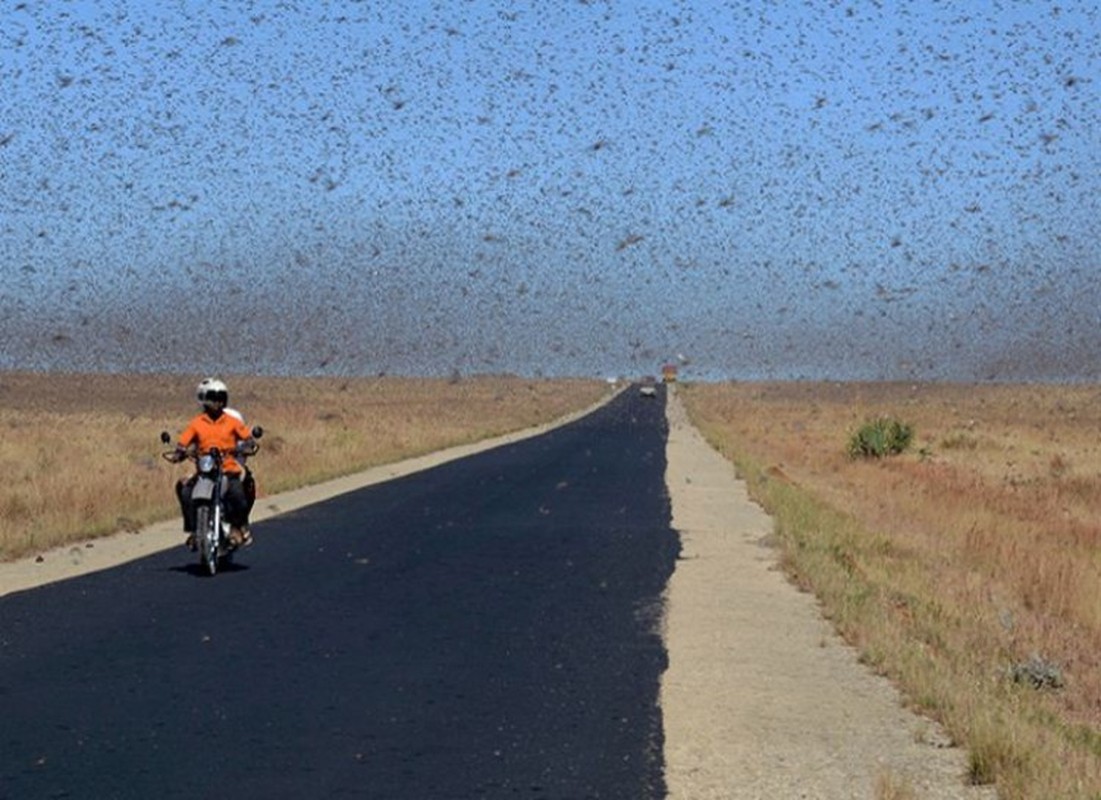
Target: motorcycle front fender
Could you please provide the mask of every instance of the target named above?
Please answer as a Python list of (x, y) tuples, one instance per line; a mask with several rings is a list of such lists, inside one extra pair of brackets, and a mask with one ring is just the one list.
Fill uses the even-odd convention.
[(214, 496), (214, 481), (210, 478), (206, 476), (199, 476), (195, 482), (191, 494), (192, 499), (196, 501), (212, 501)]

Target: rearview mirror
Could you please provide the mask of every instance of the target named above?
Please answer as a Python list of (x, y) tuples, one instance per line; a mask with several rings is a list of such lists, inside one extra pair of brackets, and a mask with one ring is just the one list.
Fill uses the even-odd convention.
[(260, 439), (263, 435), (263, 428), (260, 426), (253, 427), (251, 432), (254, 439)]
[(170, 434), (166, 431), (162, 431), (160, 435), (160, 439), (162, 443), (167, 444), (171, 444), (171, 438)]

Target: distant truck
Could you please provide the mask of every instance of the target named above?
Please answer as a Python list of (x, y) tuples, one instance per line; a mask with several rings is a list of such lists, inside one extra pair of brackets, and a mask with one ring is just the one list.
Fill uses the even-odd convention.
[(678, 368), (676, 364), (667, 364), (662, 367), (662, 372), (663, 382), (668, 384), (677, 382)]

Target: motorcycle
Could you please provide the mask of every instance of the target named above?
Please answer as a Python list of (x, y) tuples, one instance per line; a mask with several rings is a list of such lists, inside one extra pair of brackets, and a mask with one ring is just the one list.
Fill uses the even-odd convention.
[[(217, 448), (211, 448), (207, 453), (201, 454), (193, 450), (185, 455), (196, 464), (197, 471), (191, 493), (195, 524), (194, 534), (200, 564), (212, 576), (216, 574), (220, 564), (229, 564), (238, 546), (230, 539), (230, 526), (226, 516), (223, 497), (229, 478), (225, 475), (223, 466), (224, 454)], [(255, 455), (259, 449), (258, 439), (264, 434), (260, 427), (253, 427), (251, 441), (238, 443), (234, 455), (240, 460)], [(173, 450), (162, 454), (166, 460), (177, 464), (180, 459), (177, 451)], [(170, 445), (172, 438), (167, 431), (161, 433), (161, 442)]]

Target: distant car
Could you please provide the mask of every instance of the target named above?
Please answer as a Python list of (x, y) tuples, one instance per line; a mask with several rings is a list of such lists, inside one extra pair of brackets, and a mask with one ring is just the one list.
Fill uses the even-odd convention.
[(655, 386), (651, 385), (642, 385), (639, 390), (639, 394), (643, 397), (652, 398), (656, 398), (656, 390)]

